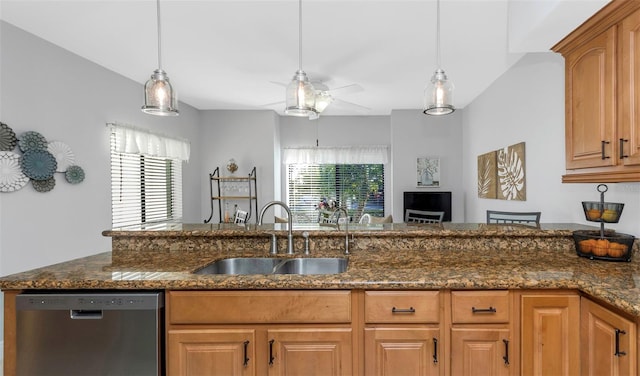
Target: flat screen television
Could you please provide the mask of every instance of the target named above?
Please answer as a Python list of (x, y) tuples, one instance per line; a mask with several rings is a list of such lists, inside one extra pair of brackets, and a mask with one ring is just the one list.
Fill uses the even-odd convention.
[(452, 213), (451, 206), (451, 192), (446, 192), (440, 191), (438, 192), (404, 192), (403, 216), (407, 209), (431, 211), (444, 211), (443, 221), (450, 222)]

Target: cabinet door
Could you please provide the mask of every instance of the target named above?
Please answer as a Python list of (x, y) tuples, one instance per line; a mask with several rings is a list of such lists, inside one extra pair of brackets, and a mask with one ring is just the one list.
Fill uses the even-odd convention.
[(404, 328), (397, 327), (393, 328), (365, 328), (365, 356), (365, 376), (418, 376), (439, 375), (441, 367), (441, 344), (439, 340), (439, 328), (424, 328), (410, 327)]
[(255, 331), (248, 329), (195, 329), (191, 330), (172, 330), (168, 331), (167, 348), (167, 375), (172, 376), (200, 375), (215, 376), (244, 376), (255, 375)]
[(292, 328), (288, 329), (271, 329), (267, 331), (268, 341), (269, 376), (311, 376), (315, 375), (322, 376), (335, 376), (342, 375), (346, 376), (352, 374), (352, 328)]
[(630, 375), (635, 373), (636, 367), (636, 331), (635, 324), (595, 303), (583, 297), (581, 311), (582, 338), (581, 353), (581, 359), (582, 375), (621, 375)]
[(617, 145), (615, 138), (616, 114), (615, 87), (616, 73), (616, 28), (613, 27), (565, 56), (566, 114), (565, 136), (566, 146), (566, 169), (611, 166), (616, 165), (618, 160), (616, 155)]
[(549, 294), (529, 295), (524, 294), (521, 298), (521, 369), (522, 375), (538, 375), (573, 376), (579, 374), (580, 366), (580, 297), (576, 295), (553, 295)]
[(620, 97), (620, 110), (619, 114), (621, 126), (621, 131), (619, 139), (619, 156), (625, 165), (640, 165), (640, 50), (640, 9), (630, 15), (622, 21), (620, 29), (621, 50), (620, 61), (620, 72), (621, 78), (619, 82)]
[(510, 342), (509, 329), (479, 328), (452, 328), (451, 335), (451, 374), (463, 376), (481, 375), (490, 376), (506, 376), (510, 374), (511, 370), (509, 362), (509, 356), (512, 344)]

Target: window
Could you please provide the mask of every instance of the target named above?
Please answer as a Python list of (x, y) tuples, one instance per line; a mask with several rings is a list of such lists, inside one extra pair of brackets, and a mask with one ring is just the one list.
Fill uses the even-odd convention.
[(352, 221), (358, 221), (363, 214), (367, 213), (373, 216), (384, 216), (384, 164), (294, 164), (288, 164), (287, 203), (291, 210), (294, 222), (303, 223), (310, 223), (317, 222), (319, 217), (318, 204), (323, 200), (329, 202), (334, 201), (337, 206), (346, 208)]
[(110, 136), (111, 150), (112, 227), (118, 227), (171, 220), (180, 220), (182, 216), (182, 160), (174, 157), (155, 156), (134, 152), (122, 152), (116, 151), (122, 143), (124, 135), (112, 129)]

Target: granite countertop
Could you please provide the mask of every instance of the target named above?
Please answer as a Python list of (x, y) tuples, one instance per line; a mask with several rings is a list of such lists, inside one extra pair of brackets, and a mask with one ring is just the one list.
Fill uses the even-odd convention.
[[(506, 246), (503, 241), (504, 234), (515, 235), (529, 233), (534, 230), (504, 226), (500, 228), (467, 225), (454, 232), (455, 226), (434, 228), (407, 229), (408, 225), (397, 225), (395, 230), (388, 227), (383, 236), (393, 236), (393, 231), (402, 232), (403, 240), (411, 231), (445, 233), (450, 230), (453, 241), (444, 243), (450, 247), (433, 250), (418, 247), (418, 243), (389, 242), (395, 246), (376, 248), (368, 247), (366, 232), (375, 230), (354, 230), (357, 235), (350, 254), (345, 256), (341, 250), (313, 248), (310, 256), (303, 256), (299, 251), (294, 257), (349, 257), (349, 266), (345, 273), (330, 275), (197, 275), (192, 272), (217, 260), (230, 257), (269, 256), (262, 248), (206, 249), (201, 248), (156, 250), (138, 249), (132, 251), (104, 252), (91, 256), (7, 276), (0, 278), (1, 289), (288, 289), (577, 289), (613, 305), (634, 316), (640, 316), (640, 262), (635, 254), (631, 262), (612, 262), (586, 259), (578, 256), (572, 247), (547, 249)], [(451, 247), (461, 237), (471, 236), (481, 230), (483, 234), (497, 234), (485, 247)], [(209, 225), (181, 226), (178, 228), (166, 228), (164, 235), (192, 237)], [(540, 236), (570, 237), (571, 230), (585, 227), (565, 225), (538, 230)], [(158, 236), (158, 229), (104, 231), (106, 236)], [(224, 227), (210, 230), (209, 236), (248, 230), (222, 225), (211, 225)], [(268, 233), (275, 231), (272, 225), (264, 230)], [(312, 229), (309, 233), (316, 234), (325, 230)]]

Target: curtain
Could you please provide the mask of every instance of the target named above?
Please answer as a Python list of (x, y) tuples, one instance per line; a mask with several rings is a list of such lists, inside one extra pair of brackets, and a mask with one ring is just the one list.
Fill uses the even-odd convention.
[(389, 149), (385, 144), (380, 146), (350, 146), (328, 147), (311, 147), (283, 148), (283, 164), (287, 165), (292, 164), (387, 164), (389, 160)]
[(171, 137), (132, 126), (112, 123), (108, 123), (108, 125), (116, 135), (117, 142), (115, 146), (115, 151), (121, 153), (127, 153), (140, 154), (165, 158), (178, 159), (184, 161), (188, 161), (190, 156), (190, 145), (189, 141)]

